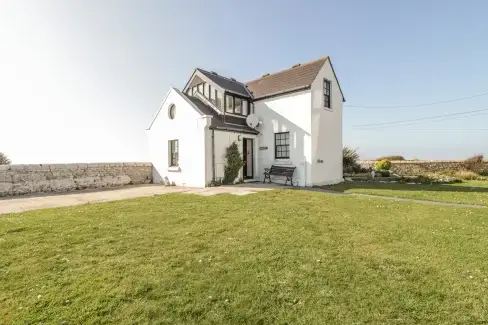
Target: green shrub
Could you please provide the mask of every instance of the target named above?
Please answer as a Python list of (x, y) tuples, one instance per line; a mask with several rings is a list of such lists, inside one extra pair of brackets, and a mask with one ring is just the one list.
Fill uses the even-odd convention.
[(387, 160), (394, 161), (398, 161), (405, 160), (405, 158), (403, 156), (399, 155), (390, 155), (392, 156), (387, 156), (381, 157), (376, 159), (376, 161)]
[(223, 184), (233, 184), (238, 175), (240, 170), (244, 165), (243, 159), (240, 153), (236, 142), (233, 142), (226, 150), (226, 156), (227, 163), (224, 170), (224, 177), (222, 181)]
[(475, 172), (471, 171), (455, 171), (452, 176), (458, 179), (465, 180), (485, 180), (486, 178)]
[(343, 168), (344, 172), (358, 172), (361, 168), (357, 162), (359, 158), (359, 155), (356, 150), (346, 146), (346, 147), (343, 148)]
[(375, 164), (375, 170), (390, 170), (391, 166), (391, 164), (390, 160), (386, 159), (383, 160), (379, 161), (378, 160)]

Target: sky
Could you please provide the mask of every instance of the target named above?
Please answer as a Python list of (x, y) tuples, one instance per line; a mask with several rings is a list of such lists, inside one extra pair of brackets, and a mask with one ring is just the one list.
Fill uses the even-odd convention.
[(343, 117), (343, 144), (357, 149), (363, 158), (374, 158), (381, 155), (398, 154), (417, 159), (460, 159), (478, 153), (488, 154), (488, 111), (454, 119), (424, 120), (420, 124), (404, 123), (359, 128), (352, 126), (422, 118), (468, 111), (488, 109), (488, 95), (436, 105), (422, 106), (417, 105), (488, 93), (488, 26), (486, 1), (439, 1), (435, 0), (387, 1), (273, 1), (254, 0), (244, 1), (147, 1), (102, 1), (0, 0), (0, 151), (8, 155), (14, 163), (58, 163), (83, 162), (148, 161), (146, 131), (170, 87), (182, 89), (196, 66), (244, 81), (328, 55), (332, 61), (346, 98)]

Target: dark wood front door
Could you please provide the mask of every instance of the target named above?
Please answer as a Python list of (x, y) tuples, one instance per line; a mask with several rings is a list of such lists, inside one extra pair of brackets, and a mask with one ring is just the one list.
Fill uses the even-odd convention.
[(254, 142), (253, 139), (249, 138), (244, 138), (243, 141), (243, 158), (244, 162), (243, 173), (245, 179), (251, 179), (254, 177), (253, 172), (253, 147)]

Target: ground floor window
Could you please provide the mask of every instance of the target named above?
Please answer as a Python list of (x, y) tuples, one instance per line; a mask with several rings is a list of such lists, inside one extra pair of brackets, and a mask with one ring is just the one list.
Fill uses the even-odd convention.
[(178, 154), (179, 150), (178, 140), (170, 140), (169, 143), (169, 154), (170, 152), (169, 161), (169, 166), (172, 167), (177, 167), (179, 163), (179, 158)]
[(278, 159), (285, 159), (290, 158), (290, 136), (289, 132), (283, 132), (279, 133), (275, 133), (275, 158)]

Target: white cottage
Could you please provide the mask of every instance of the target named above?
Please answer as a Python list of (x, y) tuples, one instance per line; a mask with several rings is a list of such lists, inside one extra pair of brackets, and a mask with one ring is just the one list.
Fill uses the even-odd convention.
[[(153, 182), (195, 187), (204, 187), (224, 177), (225, 157), (226, 148), (235, 141), (239, 146), (245, 164), (238, 177), (244, 180), (263, 180), (264, 169), (276, 165), (296, 167), (293, 177), (293, 185), (308, 186), (339, 183), (343, 180), (342, 167), (342, 105), (345, 100), (329, 57), (297, 65), (279, 72), (264, 75), (260, 78), (245, 83), (197, 68), (181, 91), (175, 88), (170, 89), (160, 109), (147, 131), (150, 157), (153, 167)], [(285, 181), (282, 177), (271, 177), (274, 182)]]

